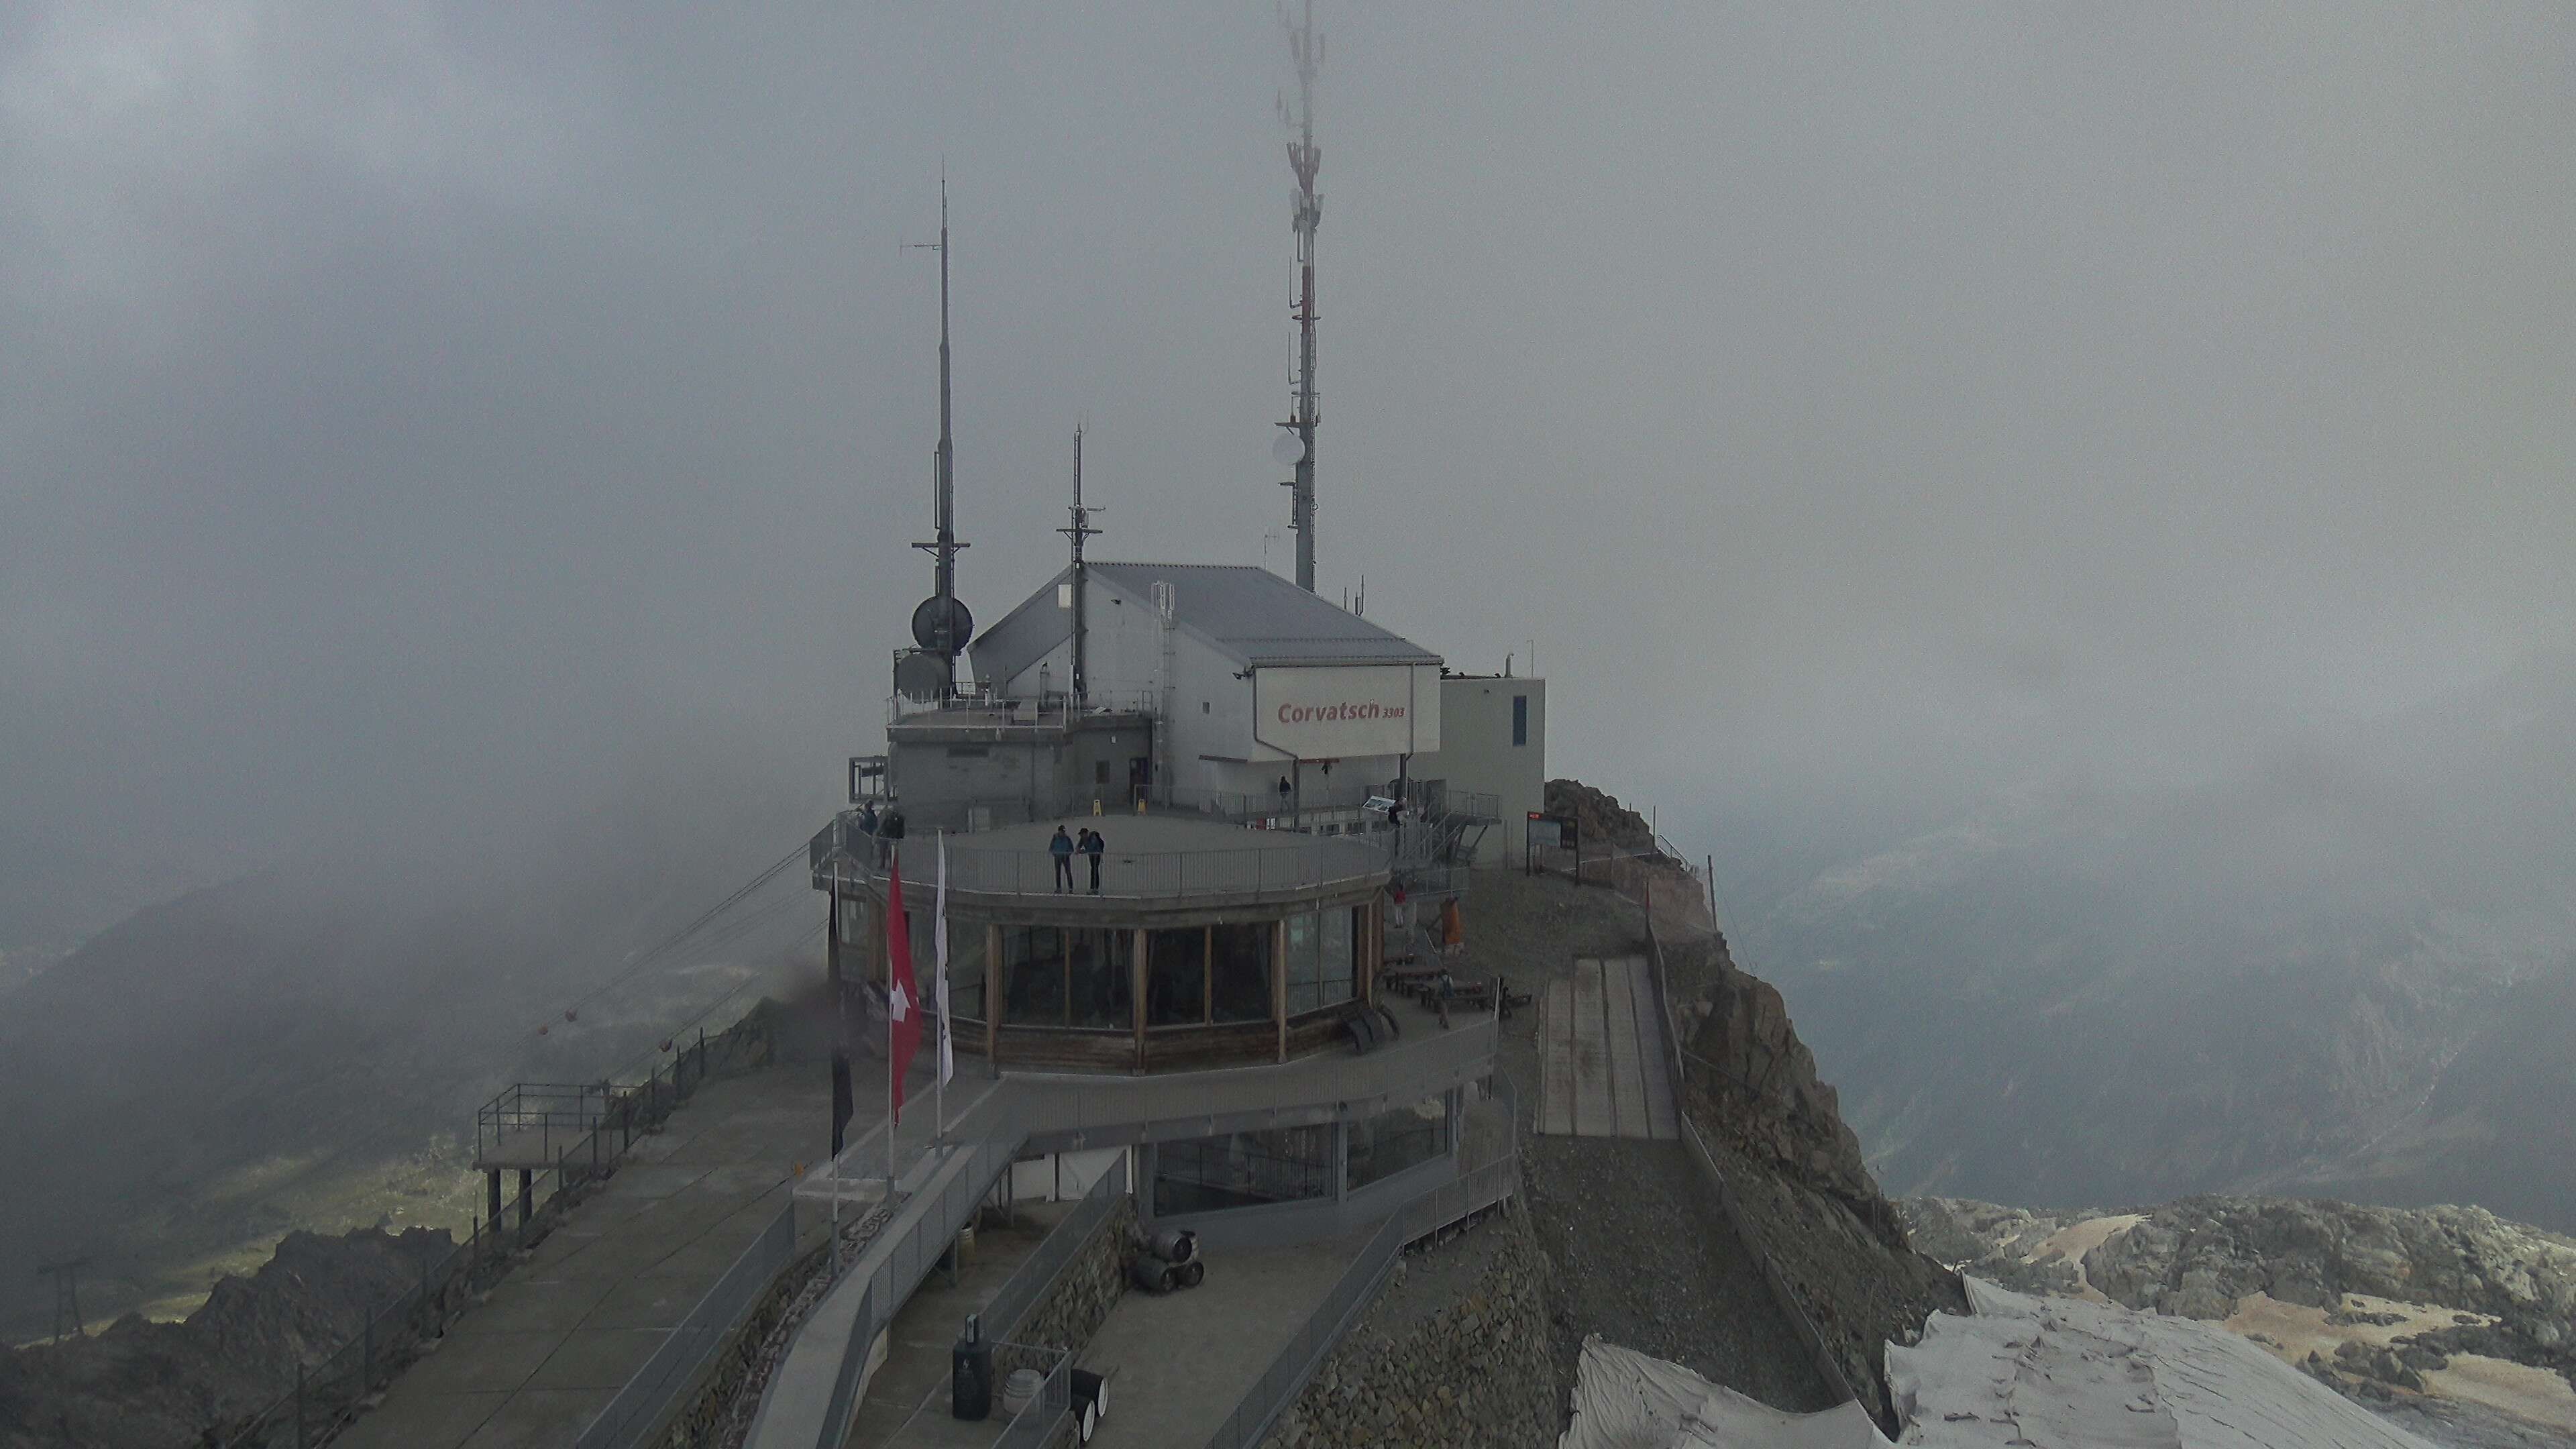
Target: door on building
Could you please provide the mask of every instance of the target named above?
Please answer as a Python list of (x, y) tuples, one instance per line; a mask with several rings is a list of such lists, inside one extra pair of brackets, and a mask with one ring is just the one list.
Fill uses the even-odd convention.
[(1129, 766), (1129, 791), (1128, 804), (1132, 808), (1135, 803), (1149, 798), (1151, 782), (1151, 756), (1130, 757)]

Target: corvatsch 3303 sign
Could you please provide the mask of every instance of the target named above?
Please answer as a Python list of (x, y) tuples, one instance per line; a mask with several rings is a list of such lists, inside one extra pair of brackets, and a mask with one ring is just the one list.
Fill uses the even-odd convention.
[(1428, 752), (1440, 748), (1440, 687), (1438, 666), (1391, 665), (1267, 668), (1254, 671), (1254, 732), (1257, 742), (1302, 760)]

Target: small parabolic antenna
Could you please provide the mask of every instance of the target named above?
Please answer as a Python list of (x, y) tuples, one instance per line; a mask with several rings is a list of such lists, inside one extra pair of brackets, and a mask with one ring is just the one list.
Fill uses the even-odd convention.
[(935, 652), (922, 651), (902, 654), (898, 659), (893, 673), (896, 690), (903, 698), (916, 702), (927, 702), (942, 698), (948, 683), (948, 674), (943, 659)]
[(1271, 450), (1276, 461), (1283, 466), (1293, 466), (1303, 461), (1305, 456), (1305, 444), (1298, 433), (1284, 429), (1276, 435)]

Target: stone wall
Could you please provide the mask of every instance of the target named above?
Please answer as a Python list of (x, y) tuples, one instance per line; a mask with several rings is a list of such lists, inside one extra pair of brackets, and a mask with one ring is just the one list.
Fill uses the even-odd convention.
[(790, 1264), (775, 1280), (733, 1332), (724, 1339), (681, 1400), (682, 1407), (651, 1442), (658, 1449), (691, 1449), (721, 1441), (746, 1382), (770, 1366), (770, 1339), (782, 1316), (816, 1273), (824, 1269), (829, 1243), (813, 1248)]
[(1134, 1195), (1124, 1194), (1018, 1326), (988, 1326), (995, 1335), (1016, 1342), (1078, 1351), (1090, 1341), (1128, 1287), (1130, 1268), (1140, 1252)]
[[(1563, 1422), (1564, 1384), (1550, 1356), (1546, 1306), (1551, 1268), (1522, 1213), (1511, 1209), (1426, 1254), (1410, 1254), (1274, 1427), (1264, 1449), (1330, 1449), (1365, 1445), (1454, 1446), (1458, 1449), (1549, 1449)], [(1439, 1280), (1446, 1267), (1473, 1267), (1473, 1277), (1455, 1285)], [(1452, 1254), (1478, 1256), (1482, 1261), (1441, 1263)]]

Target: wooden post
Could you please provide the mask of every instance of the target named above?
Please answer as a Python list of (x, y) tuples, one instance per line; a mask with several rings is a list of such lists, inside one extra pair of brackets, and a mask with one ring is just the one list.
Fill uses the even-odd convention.
[(1276, 1037), (1276, 1061), (1284, 1063), (1287, 1059), (1288, 1042), (1287, 963), (1287, 921), (1283, 918), (1274, 924), (1272, 995)]
[(1140, 927), (1132, 932), (1131, 969), (1131, 1018), (1133, 1025), (1133, 1072), (1141, 1074), (1147, 1070), (1147, 1017), (1148, 961), (1147, 953), (1148, 931)]
[(1383, 896), (1373, 896), (1362, 910), (1361, 941), (1359, 967), (1361, 974), (1358, 995), (1363, 1004), (1374, 1007), (1377, 1000), (1377, 979), (1383, 947)]

